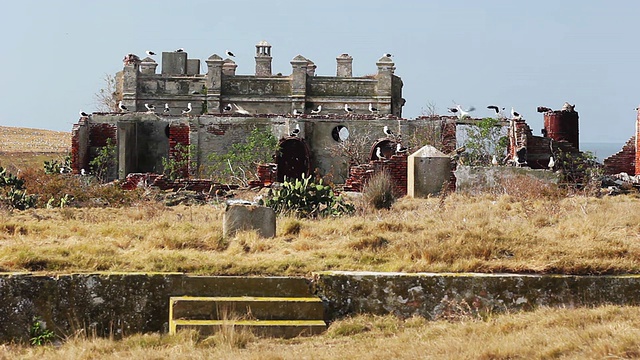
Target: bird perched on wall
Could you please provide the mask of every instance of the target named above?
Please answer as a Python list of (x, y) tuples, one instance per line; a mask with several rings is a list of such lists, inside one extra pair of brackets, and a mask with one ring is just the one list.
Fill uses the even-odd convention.
[(396, 154), (402, 154), (407, 152), (409, 150), (405, 147), (404, 147), (399, 143), (397, 143), (396, 146)]
[(521, 114), (520, 114), (514, 110), (513, 106), (511, 109), (511, 118), (514, 120), (521, 120), (522, 118)]
[(163, 114), (169, 114), (170, 112), (169, 104), (167, 103), (165, 103), (163, 112), (165, 113)]
[(290, 133), (290, 136), (295, 137), (293, 136), (297, 137), (300, 132), (300, 128), (299, 124), (296, 124), (296, 126), (294, 130)]
[(180, 52), (184, 52), (184, 48), (180, 48), (176, 50), (175, 51), (175, 52), (180, 53)]
[(383, 53), (383, 57), (391, 58), (393, 55), (389, 53), (385, 53), (384, 55)]
[(458, 109), (454, 107), (449, 107), (451, 108), (447, 108), (447, 110), (449, 113), (456, 114), (458, 111)]
[(146, 103), (144, 105), (147, 110), (147, 112), (151, 112), (150, 113), (155, 111), (155, 107), (152, 103), (152, 105), (150, 105)]
[(550, 156), (548, 164), (548, 168), (552, 171), (555, 166), (555, 161), (553, 157), (554, 156)]
[(494, 105), (490, 105), (486, 107), (491, 110), (494, 110), (496, 115), (499, 119), (504, 119), (505, 117), (504, 112), (505, 108), (504, 107), (500, 108), (499, 106)]
[(191, 113), (192, 109), (192, 105), (190, 101), (187, 105), (187, 108), (182, 110), (182, 114), (187, 114)]
[(83, 111), (79, 111), (81, 112), (79, 113), (81, 117), (89, 117), (92, 115), (90, 114), (89, 114)]
[(118, 106), (119, 109), (124, 112), (128, 111), (127, 107), (124, 105), (122, 101), (119, 101)]
[(297, 109), (294, 109), (293, 111), (293, 115), (296, 116), (300, 116), (304, 114)]
[(223, 112), (228, 112), (232, 110), (232, 106), (230, 104), (226, 104), (223, 108)]
[(497, 166), (498, 165), (498, 161), (496, 155), (493, 155), (492, 158), (491, 163), (493, 166)]
[(389, 127), (385, 125), (383, 128), (383, 131), (386, 136), (392, 136), (395, 134), (388, 128)]
[(86, 171), (83, 167), (80, 172), (81, 176), (86, 176)]
[(368, 108), (371, 113), (374, 114), (378, 113), (379, 110), (375, 107), (373, 107), (372, 103), (369, 103), (369, 107)]
[(146, 54), (149, 56), (155, 56), (156, 54), (156, 53), (150, 50), (146, 50)]
[(250, 115), (251, 113), (235, 103), (233, 103), (233, 105), (236, 109), (236, 113), (242, 114), (245, 115)]
[(466, 110), (461, 107), (461, 105), (457, 104), (456, 103), (457, 115), (459, 119), (463, 119), (466, 117), (470, 117), (470, 112), (475, 111), (475, 107), (471, 106), (467, 109)]
[(550, 108), (542, 106), (538, 106), (537, 108), (537, 112), (542, 113), (554, 111)]
[(346, 113), (350, 114), (354, 112), (354, 109), (350, 107), (349, 106), (349, 105), (345, 103), (344, 105), (344, 109)]
[(382, 153), (382, 151), (380, 147), (377, 147), (376, 150), (376, 157), (381, 160), (383, 160), (387, 159)]
[(235, 56), (231, 51), (227, 50), (225, 50), (225, 54), (229, 57), (235, 57)]
[(566, 102), (563, 104), (562, 111), (571, 112), (575, 112), (575, 105), (572, 105), (568, 102)]
[(319, 114), (322, 110), (322, 105), (317, 105), (319, 106), (315, 109), (311, 110), (311, 113), (314, 114)]

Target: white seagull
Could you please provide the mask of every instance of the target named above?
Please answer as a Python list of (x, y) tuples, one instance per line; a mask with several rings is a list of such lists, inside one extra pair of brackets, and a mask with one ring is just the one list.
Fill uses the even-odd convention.
[(235, 57), (235, 56), (231, 51), (227, 50), (225, 50), (225, 54), (229, 57)]
[(233, 105), (236, 109), (236, 113), (242, 114), (245, 115), (250, 115), (251, 113), (235, 103), (233, 103)]
[(373, 107), (372, 103), (369, 103), (369, 111), (373, 114), (378, 113), (378, 109), (375, 107)]
[(294, 109), (293, 111), (293, 115), (295, 116), (299, 116), (304, 114), (297, 109)]
[(392, 136), (395, 134), (388, 128), (389, 127), (385, 125), (383, 128), (383, 131), (386, 136)]
[(385, 160), (387, 158), (384, 156), (383, 155), (380, 147), (377, 147), (376, 150), (376, 154), (377, 158), (381, 160)]
[(511, 116), (513, 120), (521, 120), (522, 118), (521, 114), (520, 114), (514, 110), (513, 106), (511, 109)]
[(184, 52), (184, 48), (180, 48), (174, 51), (176, 52), (180, 53), (178, 52)]
[(155, 110), (155, 106), (153, 105), (154, 104), (150, 105), (146, 103), (144, 105), (148, 112), (154, 112)]
[(119, 101), (118, 106), (118, 108), (122, 111), (128, 111), (127, 107), (124, 105), (122, 101)]
[(156, 54), (156, 53), (150, 50), (146, 50), (146, 54), (149, 56), (155, 56)]
[(187, 108), (182, 110), (182, 114), (189, 114), (192, 110), (192, 105), (190, 101), (187, 105)]
[(166, 114), (170, 113), (170, 111), (169, 104), (167, 103), (165, 103), (164, 107), (164, 111), (162, 111)]
[(458, 111), (458, 118), (461, 119), (466, 118), (464, 117), (469, 117), (471, 112), (475, 110), (475, 107), (472, 106), (465, 110), (458, 104), (456, 104), (456, 108)]
[(349, 105), (345, 103), (344, 106), (344, 110), (349, 114), (354, 112), (354, 109), (350, 107), (349, 106)]
[(318, 105), (318, 107), (316, 109), (312, 110), (311, 111), (312, 114), (319, 114), (322, 110), (322, 105)]
[(83, 168), (82, 168), (80, 173), (81, 173), (82, 176), (85, 176), (86, 174), (86, 170)]
[(397, 143), (396, 148), (396, 153), (400, 154), (402, 153), (406, 153), (408, 149), (405, 147), (404, 147), (399, 143)]
[(232, 106), (230, 104), (226, 104), (223, 108), (223, 112), (228, 112), (232, 110)]
[(452, 107), (447, 109), (448, 111), (449, 112), (453, 114), (455, 114), (459, 111), (457, 110), (459, 109)]
[(490, 105), (486, 107), (491, 110), (494, 110), (496, 115), (499, 119), (501, 119), (505, 118), (504, 112), (505, 108), (503, 107), (501, 108), (495, 105)]
[(79, 111), (81, 112), (79, 113), (81, 117), (89, 117), (92, 115), (90, 114), (89, 114), (83, 111)]
[(299, 124), (296, 124), (296, 125), (295, 129), (291, 132), (290, 136), (295, 136), (297, 137), (300, 132), (300, 129)]
[(493, 155), (491, 162), (493, 166), (497, 166), (498, 165), (498, 161), (496, 155)]
[(555, 161), (553, 157), (554, 156), (550, 156), (548, 164), (549, 169), (552, 170), (555, 166)]
[(383, 53), (383, 57), (391, 58), (393, 55), (389, 53), (385, 53), (384, 55)]

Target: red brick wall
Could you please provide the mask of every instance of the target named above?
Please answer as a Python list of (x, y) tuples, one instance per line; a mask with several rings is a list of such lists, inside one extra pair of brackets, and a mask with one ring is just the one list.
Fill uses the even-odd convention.
[(357, 165), (350, 168), (349, 175), (345, 182), (344, 191), (352, 191), (361, 192), (368, 180), (375, 174), (386, 170), (391, 176), (394, 183), (395, 190), (398, 196), (403, 196), (407, 194), (407, 155), (393, 155), (390, 159), (384, 160), (373, 160), (366, 164)]
[(617, 174), (624, 172), (630, 175), (635, 175), (637, 166), (636, 143), (636, 136), (632, 136), (625, 144), (620, 151), (615, 154), (608, 157), (603, 161), (605, 174)]
[(117, 127), (115, 124), (101, 123), (96, 124), (90, 124), (89, 137), (89, 147), (102, 147), (107, 145), (107, 140), (111, 139), (113, 144), (115, 145), (117, 141)]
[[(179, 160), (179, 158), (182, 154), (178, 151), (177, 146), (180, 145), (188, 147), (190, 143), (190, 128), (188, 124), (171, 124), (169, 127), (169, 157), (173, 159)], [(188, 163), (181, 169), (181, 177), (188, 178), (189, 174), (189, 168)]]

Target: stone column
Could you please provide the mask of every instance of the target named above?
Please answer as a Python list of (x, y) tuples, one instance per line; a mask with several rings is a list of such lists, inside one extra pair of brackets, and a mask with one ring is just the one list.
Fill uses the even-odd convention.
[(377, 82), (376, 89), (376, 95), (378, 99), (378, 109), (381, 114), (392, 114), (392, 93), (393, 76), (395, 69), (395, 65), (389, 57), (384, 56), (376, 62), (378, 71), (376, 75)]
[(340, 55), (336, 58), (337, 62), (337, 77), (352, 77), (352, 66), (353, 58), (348, 54), (345, 53)]
[(208, 71), (207, 71), (205, 84), (208, 90), (207, 97), (207, 103), (208, 113), (220, 113), (222, 109), (220, 108), (221, 86), (224, 60), (216, 54), (213, 54), (206, 60)]
[(144, 58), (146, 59), (143, 59), (140, 65), (140, 72), (145, 75), (155, 75), (158, 64), (152, 58), (148, 57)]
[(232, 60), (230, 59), (226, 59), (222, 67), (222, 73), (227, 76), (232, 76), (236, 75), (237, 64)]
[(140, 63), (130, 63), (125, 65), (123, 71), (123, 84), (122, 101), (125, 106), (131, 111), (138, 111), (137, 106), (137, 89)]
[(307, 68), (308, 60), (299, 54), (290, 62), (292, 66), (291, 83), (291, 96), (292, 106), (291, 113), (295, 109), (300, 110), (304, 109), (305, 105), (306, 92)]

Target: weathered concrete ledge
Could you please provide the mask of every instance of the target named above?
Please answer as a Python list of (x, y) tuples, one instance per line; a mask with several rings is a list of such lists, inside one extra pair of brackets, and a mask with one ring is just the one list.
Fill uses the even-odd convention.
[(640, 304), (640, 275), (601, 276), (434, 273), (319, 272), (314, 274), (313, 281), (302, 278), (280, 277), (240, 277), (192, 276), (181, 273), (98, 273), (59, 275), (47, 275), (24, 273), (0, 273), (0, 341), (27, 340), (34, 317), (38, 317), (60, 336), (70, 335), (80, 330), (103, 336), (120, 336), (140, 332), (166, 332), (168, 328), (170, 296), (302, 296), (313, 291), (322, 299), (325, 306), (325, 321), (359, 313), (392, 314), (403, 317), (418, 315), (433, 319), (452, 311), (454, 306), (465, 303), (475, 313), (526, 310), (541, 306), (562, 306), (566, 307), (595, 306), (603, 304), (636, 305)]
[(314, 284), (317, 292), (326, 303), (329, 320), (360, 313), (382, 314), (394, 314), (401, 317), (408, 317), (417, 315), (432, 319), (447, 315), (454, 307), (466, 304), (470, 311), (480, 313), (527, 310), (542, 306), (559, 306), (568, 307), (595, 306), (604, 304), (633, 305), (640, 305), (640, 275), (599, 276), (543, 275), (508, 274), (452, 273), (387, 273), (331, 271), (314, 273)]

